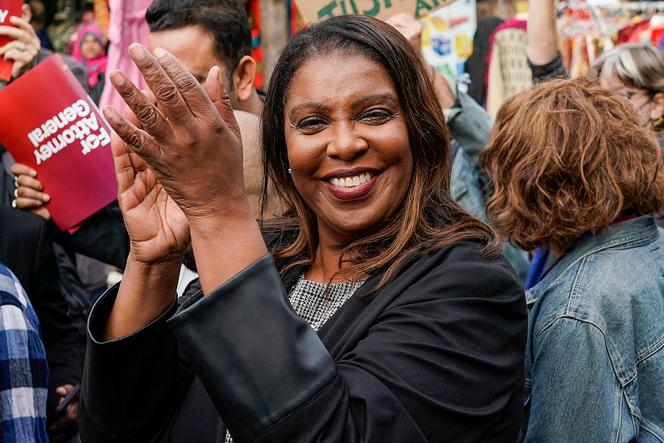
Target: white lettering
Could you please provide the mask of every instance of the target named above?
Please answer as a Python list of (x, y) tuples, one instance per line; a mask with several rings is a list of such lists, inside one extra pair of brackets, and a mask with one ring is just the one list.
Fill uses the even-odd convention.
[(82, 151), (81, 151), (83, 155), (87, 155), (92, 149), (86, 140), (81, 140), (81, 146), (83, 147)]
[(100, 147), (107, 146), (110, 142), (110, 136), (105, 127), (101, 127), (98, 134), (90, 134), (85, 140), (81, 141), (83, 147), (82, 152), (83, 155), (87, 155), (94, 150)]
[(4, 23), (6, 20), (9, 13), (9, 10), (0, 10), (0, 23)]
[(93, 114), (88, 118), (82, 118), (81, 121), (92, 131), (96, 131), (99, 129), (99, 125), (95, 114)]
[(69, 123), (74, 120), (75, 117), (70, 119), (67, 119), (64, 113), (65, 112), (60, 112), (50, 120), (56, 124), (57, 128), (61, 128), (60, 129), (64, 127)]
[(105, 126), (101, 124), (91, 105), (85, 99), (80, 99), (48, 119), (27, 134), (28, 138), (35, 148), (34, 153), (37, 165), (41, 164), (77, 141), (81, 144), (83, 156), (100, 147), (110, 145), (110, 135)]
[(66, 143), (63, 139), (62, 133), (55, 138), (53, 139), (49, 143), (53, 142), (53, 151), (57, 153), (66, 147)]
[(41, 154), (45, 159), (49, 159), (53, 154), (52, 150), (52, 146), (51, 142), (41, 146), (39, 150)]
[(44, 124), (44, 126), (46, 130), (45, 132), (50, 135), (56, 132), (57, 132), (58, 128), (61, 127), (55, 123), (54, 119), (48, 119)]
[(35, 138), (38, 142), (39, 143), (43, 142), (43, 141), (45, 138), (43, 131), (39, 128), (37, 128), (32, 132), (35, 134)]
[(76, 118), (76, 111), (72, 108), (74, 107), (68, 106), (70, 107), (65, 108), (63, 112), (63, 113), (69, 122), (74, 121)]
[(89, 105), (86, 100), (80, 99), (72, 106), (76, 108), (76, 112), (79, 117), (85, 117), (89, 115), (91, 110)]
[(76, 138), (74, 132), (70, 129), (65, 129), (61, 134), (61, 136), (67, 144), (69, 144), (73, 143)]
[(87, 128), (81, 121), (77, 121), (70, 128), (73, 132), (74, 130), (75, 138), (79, 140), (80, 140), (84, 138), (90, 132)]
[(110, 142), (111, 141), (110, 136), (106, 129), (107, 128), (102, 127), (100, 130), (100, 146), (107, 146)]
[(35, 149), (34, 152), (34, 153), (36, 160), (36, 164), (39, 165), (44, 161), (46, 160), (46, 157), (42, 156), (39, 151)]
[(34, 147), (38, 147), (39, 143), (35, 136), (35, 130), (32, 130), (28, 135), (29, 140), (31, 141)]

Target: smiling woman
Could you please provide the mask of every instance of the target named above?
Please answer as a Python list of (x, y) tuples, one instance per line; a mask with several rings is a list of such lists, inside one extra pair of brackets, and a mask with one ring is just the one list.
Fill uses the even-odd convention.
[[(280, 441), (379, 442), (472, 441), (516, 441), (522, 414), (523, 362), (526, 321), (522, 289), (501, 255), (494, 231), (461, 210), (449, 196), (450, 153), (447, 129), (421, 59), (397, 31), (381, 21), (359, 17), (338, 17), (310, 27), (291, 41), (276, 66), (264, 108), (262, 140), (265, 172), (289, 209), (288, 217), (259, 224), (251, 217), (242, 183), (242, 146), (218, 68), (213, 68), (202, 86), (168, 53), (156, 49), (154, 56), (136, 44), (129, 50), (155, 95), (152, 100), (138, 91), (120, 72), (110, 78), (133, 112), (123, 116), (108, 108), (104, 112), (119, 136), (113, 143), (120, 188), (119, 201), (132, 243), (123, 282), (102, 297), (91, 313), (89, 350), (83, 386), (81, 431), (85, 441)], [(173, 298), (180, 262), (190, 237), (200, 277), (180, 302)]]

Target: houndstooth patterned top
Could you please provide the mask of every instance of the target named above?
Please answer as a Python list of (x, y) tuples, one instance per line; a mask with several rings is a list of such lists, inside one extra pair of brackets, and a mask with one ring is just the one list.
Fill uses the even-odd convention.
[[(359, 281), (328, 284), (307, 280), (302, 276), (290, 292), (289, 297), (290, 303), (296, 313), (312, 327), (316, 331), (347, 301), (366, 280)], [(225, 443), (233, 443), (233, 440), (229, 432), (226, 432)]]

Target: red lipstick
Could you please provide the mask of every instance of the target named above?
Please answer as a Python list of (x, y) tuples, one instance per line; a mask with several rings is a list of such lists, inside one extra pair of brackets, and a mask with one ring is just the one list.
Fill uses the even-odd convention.
[(378, 176), (374, 176), (366, 182), (356, 186), (348, 187), (335, 186), (331, 182), (327, 181), (325, 183), (327, 187), (334, 197), (340, 200), (349, 201), (358, 200), (363, 198), (369, 194), (375, 185)]

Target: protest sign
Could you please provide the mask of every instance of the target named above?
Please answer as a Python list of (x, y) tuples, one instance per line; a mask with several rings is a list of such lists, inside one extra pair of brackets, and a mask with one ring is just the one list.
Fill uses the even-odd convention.
[(404, 12), (418, 18), (424, 17), (438, 8), (450, 3), (455, 0), (300, 0), (296, 2), (299, 10), (305, 22), (309, 23), (334, 16), (352, 14), (370, 16), (376, 17), (385, 20), (398, 14)]
[(424, 27), (422, 38), (422, 51), (427, 61), (441, 73), (452, 78), (460, 76), (464, 73), (464, 63), (473, 52), (473, 37), (477, 26), (476, 11), (476, 0), (458, 0), (439, 9), (422, 20)]
[[(13, 16), (19, 17), (21, 16), (23, 0), (0, 0), (0, 26), (12, 26), (9, 19)], [(13, 65), (13, 61), (7, 60), (2, 56), (0, 56), (0, 80), (7, 81), (11, 78)], [(0, 36), (0, 48), (13, 40), (4, 36)]]
[(71, 229), (116, 199), (117, 189), (110, 145), (110, 130), (96, 107), (60, 56), (54, 55), (11, 83), (0, 92), (0, 141), (18, 162), (36, 169), (45, 189), (51, 197), (48, 207), (54, 221), (61, 230)]

